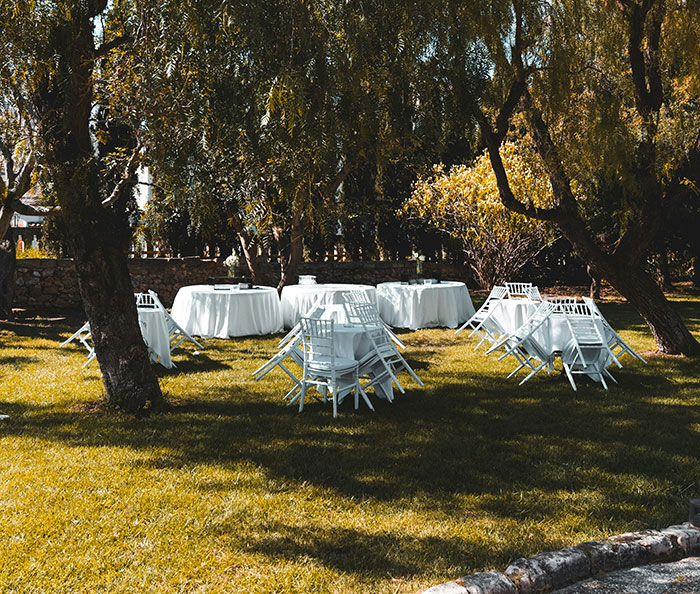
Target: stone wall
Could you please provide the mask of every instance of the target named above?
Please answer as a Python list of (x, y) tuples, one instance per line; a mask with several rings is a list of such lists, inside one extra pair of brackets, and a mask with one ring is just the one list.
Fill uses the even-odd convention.
[[(26, 309), (51, 307), (60, 308), (80, 308), (81, 304), (76, 273), (72, 259), (17, 259), (14, 307)], [(316, 275), (318, 283), (351, 283), (375, 285), (381, 282), (421, 277), (463, 281), (472, 286), (466, 269), (425, 261), (423, 273), (418, 276), (415, 261), (382, 261), (378, 262), (335, 262), (303, 263), (300, 268), (300, 274)], [(206, 284), (209, 277), (223, 277), (228, 273), (220, 262), (193, 257), (180, 258), (129, 259), (129, 267), (135, 291), (142, 292), (151, 289), (158, 293), (163, 303), (169, 308), (179, 288), (186, 285)], [(272, 286), (278, 285), (280, 275), (278, 263), (266, 263), (261, 266), (261, 277), (257, 283)], [(246, 266), (239, 266), (235, 272), (241, 276), (248, 276)]]
[[(456, 280), (465, 282), (472, 287), (471, 276), (466, 268), (453, 266), (441, 263), (423, 262), (423, 272), (418, 275), (415, 261), (409, 260), (401, 261), (382, 261), (372, 262), (368, 261), (348, 262), (305, 262), (300, 265), (299, 275), (316, 275), (318, 283), (347, 283), (376, 285), (382, 282), (402, 280), (404, 278), (439, 278), (443, 280)], [(272, 286), (278, 285), (280, 277), (280, 269), (277, 263), (271, 262), (260, 265), (260, 277), (257, 283)], [(247, 267), (243, 265), (236, 268), (236, 274), (243, 276), (248, 275)]]
[[(76, 272), (72, 259), (18, 259), (16, 269), (14, 307), (27, 309), (48, 307), (63, 308), (81, 308), (81, 303)], [(224, 266), (216, 261), (197, 258), (165, 258), (161, 259), (129, 259), (129, 268), (136, 293), (151, 289), (156, 291), (165, 305), (170, 306), (179, 288), (185, 285), (206, 284), (209, 276), (221, 276), (226, 274)]]

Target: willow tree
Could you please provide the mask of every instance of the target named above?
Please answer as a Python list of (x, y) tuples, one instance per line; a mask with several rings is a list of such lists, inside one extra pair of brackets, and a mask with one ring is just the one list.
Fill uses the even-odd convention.
[[(108, 0), (57, 1), (29, 0), (0, 0), (0, 22), (3, 42), (14, 49), (13, 55), (24, 61), (20, 68), (29, 75), (30, 96), (37, 124), (37, 146), (43, 171), (42, 190), (53, 197), (55, 223), (61, 228), (68, 253), (74, 257), (83, 305), (89, 321), (108, 402), (132, 412), (161, 404), (162, 396), (139, 327), (132, 285), (127, 266), (129, 237), (125, 206), (130, 194), (128, 181), (136, 164), (137, 150), (106, 155), (98, 149), (102, 143), (90, 125), (95, 106), (96, 63), (130, 41), (126, 38), (98, 39), (95, 29), (95, 19), (103, 15), (107, 8)], [(124, 171), (115, 184), (113, 169), (115, 165)]]
[[(597, 277), (604, 278), (638, 310), (650, 327), (660, 351), (668, 353), (697, 353), (698, 345), (645, 266), (648, 255), (668, 213), (682, 207), (682, 198), (697, 191), (700, 174), (700, 56), (700, 10), (696, 0), (619, 0), (615, 2), (539, 2), (518, 0), (500, 4), (501, 13), (486, 14), (480, 46), (491, 68), (484, 74), (488, 85), (477, 117), (498, 183), (501, 199), (508, 208), (522, 215), (554, 223)], [(555, 203), (546, 209), (517, 199), (498, 150), (517, 111), (526, 115), (526, 128), (552, 184)], [(618, 203), (609, 226), (617, 236), (603, 243), (592, 230), (594, 213), (609, 210), (596, 208), (595, 198)]]

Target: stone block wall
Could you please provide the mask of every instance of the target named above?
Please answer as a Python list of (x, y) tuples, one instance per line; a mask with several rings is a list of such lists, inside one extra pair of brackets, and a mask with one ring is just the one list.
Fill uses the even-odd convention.
[[(16, 264), (15, 295), (13, 303), (14, 308), (81, 308), (81, 303), (76, 272), (72, 259), (17, 259)], [(333, 262), (301, 263), (300, 274), (316, 275), (318, 283), (347, 283), (375, 285), (382, 282), (421, 277), (463, 281), (473, 288), (467, 269), (425, 261), (422, 275), (417, 274), (415, 261), (381, 261), (377, 262)], [(222, 277), (228, 274), (223, 264), (214, 260), (192, 258), (179, 258), (129, 259), (129, 267), (135, 292), (143, 292), (152, 288), (166, 306), (170, 307), (179, 288), (186, 285), (206, 284), (209, 277)], [(271, 262), (261, 265), (261, 276), (257, 284), (276, 286), (280, 279), (279, 264)], [(248, 276), (248, 271), (245, 266), (239, 266), (235, 272), (241, 276)]]
[[(441, 263), (423, 262), (423, 272), (419, 275), (416, 269), (416, 262), (411, 260), (394, 261), (320, 262), (305, 262), (300, 265), (299, 275), (316, 275), (318, 283), (347, 283), (376, 285), (382, 282), (393, 281), (398, 281), (404, 278), (439, 278), (445, 280), (455, 280), (465, 282), (469, 286), (473, 286), (469, 272), (465, 267), (457, 267)], [(280, 269), (277, 263), (271, 262), (260, 265), (260, 277), (257, 283), (272, 286), (278, 285), (280, 277)], [(242, 276), (248, 275), (247, 266), (237, 266), (236, 273)]]
[[(18, 259), (16, 262), (15, 295), (13, 303), (14, 308), (81, 308), (81, 303), (76, 270), (72, 259)], [(142, 292), (151, 289), (158, 293), (162, 302), (169, 307), (181, 285), (206, 284), (209, 276), (222, 276), (226, 274), (225, 267), (217, 261), (197, 258), (164, 258), (162, 259), (129, 259), (129, 267), (135, 291)]]

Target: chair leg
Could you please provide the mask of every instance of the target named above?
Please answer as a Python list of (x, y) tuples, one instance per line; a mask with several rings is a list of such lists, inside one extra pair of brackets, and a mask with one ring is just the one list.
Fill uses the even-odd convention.
[(614, 377), (607, 369), (603, 369), (603, 373), (608, 376), (608, 378), (612, 380), (613, 382), (617, 384), (618, 383), (616, 379)]
[(549, 362), (545, 361), (542, 363), (537, 367), (532, 370), (529, 375), (522, 380), (519, 385), (521, 385), (527, 381), (546, 365)]
[(577, 391), (576, 385), (573, 378), (569, 365), (567, 363), (563, 363), (563, 366), (565, 370), (570, 383), (574, 391)]

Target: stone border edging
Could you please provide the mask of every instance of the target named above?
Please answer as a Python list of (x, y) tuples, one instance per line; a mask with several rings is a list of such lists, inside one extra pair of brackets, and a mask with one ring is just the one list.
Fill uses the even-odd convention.
[(671, 561), (700, 554), (700, 529), (688, 523), (671, 526), (661, 531), (651, 530), (617, 535), (605, 540), (593, 540), (552, 552), (541, 553), (528, 558), (519, 558), (509, 565), (504, 572), (484, 572), (472, 574), (459, 579), (432, 587), (422, 594), (521, 594), (542, 593), (574, 583), (603, 572), (657, 562)]

